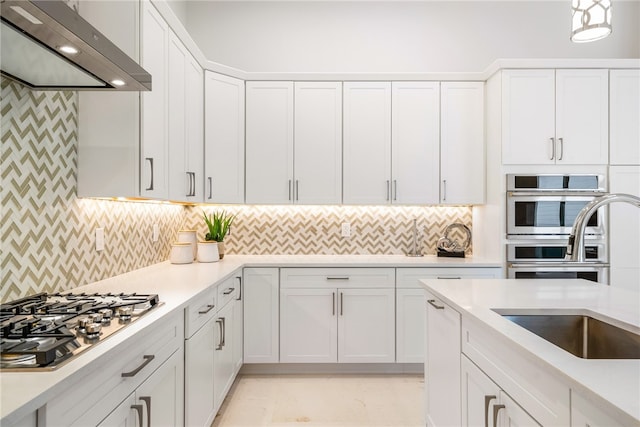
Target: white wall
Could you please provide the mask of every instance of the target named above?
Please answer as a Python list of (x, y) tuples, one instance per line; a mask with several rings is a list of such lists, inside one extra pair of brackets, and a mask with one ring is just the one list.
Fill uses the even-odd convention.
[(586, 44), (574, 44), (569, 41), (571, 1), (411, 1), (355, 1), (208, 1), (197, 0), (186, 2), (186, 27), (209, 60), (248, 71), (269, 72), (446, 72), (482, 71), (497, 58), (640, 58), (640, 1), (614, 1), (612, 36), (603, 40)]

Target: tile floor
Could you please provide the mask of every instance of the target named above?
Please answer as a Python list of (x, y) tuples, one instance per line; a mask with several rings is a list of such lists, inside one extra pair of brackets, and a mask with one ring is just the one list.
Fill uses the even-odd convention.
[(215, 419), (212, 427), (256, 427), (260, 426), (281, 427), (299, 426), (318, 427), (384, 426), (403, 427), (424, 426), (424, 377), (420, 375), (280, 375), (274, 376), (244, 375), (238, 377)]

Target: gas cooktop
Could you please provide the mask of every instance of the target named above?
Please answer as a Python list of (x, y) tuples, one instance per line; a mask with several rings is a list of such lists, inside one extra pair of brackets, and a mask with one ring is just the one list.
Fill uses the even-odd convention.
[(101, 342), (109, 336), (132, 323), (151, 310), (161, 305), (157, 295), (131, 294), (42, 293), (17, 300), (0, 304), (0, 348), (1, 352), (0, 371), (53, 370), (92, 346)]

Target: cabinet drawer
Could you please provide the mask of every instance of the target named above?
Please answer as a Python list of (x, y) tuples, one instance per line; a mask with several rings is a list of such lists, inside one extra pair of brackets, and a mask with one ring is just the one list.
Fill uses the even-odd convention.
[(217, 287), (211, 287), (194, 298), (191, 301), (185, 311), (185, 337), (189, 338), (205, 324), (208, 320), (214, 316), (220, 305), (216, 304), (217, 298)]
[(281, 271), (281, 288), (386, 288), (395, 286), (395, 269), (391, 268), (283, 268)]
[(506, 341), (507, 339), (486, 329), (472, 321), (463, 318), (462, 325), (462, 351), (501, 388), (524, 408), (534, 418), (543, 426), (565, 426), (570, 425), (570, 392), (569, 387), (561, 382), (524, 352), (520, 352)]
[(233, 276), (225, 280), (217, 286), (217, 292), (218, 310), (223, 308), (230, 300), (239, 298), (240, 286), (240, 275), (236, 276)]
[[(78, 379), (67, 388), (47, 403), (45, 413), (47, 426), (71, 425), (82, 416), (82, 425), (96, 425), (112, 411), (166, 360), (183, 345), (184, 335), (183, 313), (178, 311), (159, 320), (146, 330), (140, 332), (106, 353), (91, 363), (84, 367), (84, 375), (78, 375)], [(133, 373), (141, 367), (139, 371), (131, 376), (123, 377), (123, 373)]]
[(486, 268), (474, 267), (470, 268), (464, 267), (450, 268), (436, 267), (434, 268), (398, 268), (396, 271), (396, 286), (399, 288), (422, 288), (418, 280), (425, 279), (452, 279), (475, 278), (501, 278), (501, 268)]

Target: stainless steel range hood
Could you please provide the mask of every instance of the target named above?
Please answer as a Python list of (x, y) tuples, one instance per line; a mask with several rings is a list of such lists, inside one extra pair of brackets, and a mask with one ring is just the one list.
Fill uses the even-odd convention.
[(123, 91), (151, 91), (151, 75), (97, 30), (64, 2), (57, 0), (0, 0), (1, 32), (0, 67), (2, 75), (15, 80), (33, 89), (44, 90), (100, 90)]

